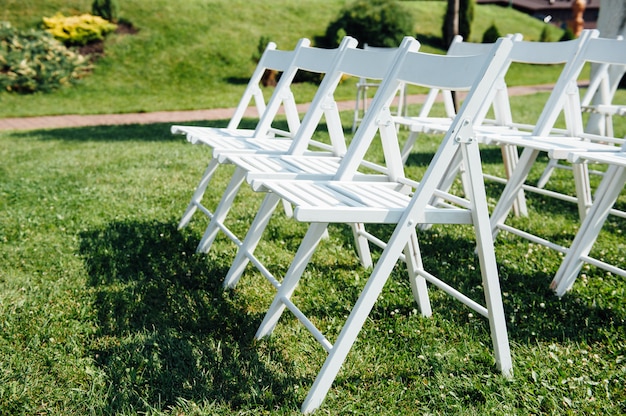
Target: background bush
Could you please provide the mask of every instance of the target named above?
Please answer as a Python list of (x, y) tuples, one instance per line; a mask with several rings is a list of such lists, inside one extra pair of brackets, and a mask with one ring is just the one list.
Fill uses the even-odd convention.
[(494, 43), (501, 35), (497, 27), (494, 23), (486, 29), (486, 30), (483, 34), (482, 43)]
[(349, 4), (342, 9), (338, 18), (329, 24), (324, 35), (316, 39), (316, 45), (324, 47), (336, 47), (345, 35), (353, 36), (362, 44), (366, 43), (371, 46), (386, 47), (398, 47), (404, 36), (413, 35), (413, 27), (414, 21), (410, 11), (398, 2), (393, 0), (358, 0)]
[(37, 30), (19, 31), (6, 22), (0, 22), (0, 89), (20, 93), (47, 92), (76, 81), (89, 69), (89, 65), (84, 57), (72, 51), (45, 31)]
[(92, 11), (93, 15), (99, 16), (109, 21), (114, 22), (118, 22), (119, 6), (117, 0), (94, 0), (92, 4)]
[[(460, 0), (459, 7), (459, 21), (458, 34), (462, 36), (464, 40), (470, 40), (471, 28), (474, 17), (474, 0)], [(454, 11), (449, 1), (448, 3), (442, 27), (442, 38), (444, 43), (443, 47), (447, 49), (455, 35), (451, 22), (454, 17)]]
[(118, 26), (100, 17), (88, 14), (77, 15), (73, 16), (66, 16), (58, 14), (53, 17), (44, 17), (43, 22), (46, 30), (56, 38), (68, 46), (77, 45), (85, 45), (94, 41), (103, 40), (105, 35), (115, 30)]

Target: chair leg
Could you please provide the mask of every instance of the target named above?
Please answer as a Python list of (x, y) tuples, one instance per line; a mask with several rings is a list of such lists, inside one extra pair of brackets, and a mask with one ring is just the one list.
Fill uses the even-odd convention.
[(267, 226), (275, 210), (281, 199), (276, 194), (268, 193), (262, 203), (258, 212), (249, 229), (244, 240), (238, 250), (235, 258), (231, 266), (223, 283), (224, 287), (234, 288), (244, 271), (246, 266), (250, 260), (249, 257), (254, 251), (260, 242), (263, 232)]
[(573, 285), (584, 263), (583, 257), (588, 256), (615, 202), (623, 189), (626, 182), (626, 168), (612, 166), (606, 171), (605, 178), (595, 192), (596, 198), (571, 245), (552, 282), (551, 287), (557, 296), (562, 297)]
[(414, 227), (398, 226), (393, 234), (369, 278), (340, 333), (335, 343), (330, 350), (329, 354), (315, 380), (301, 408), (303, 413), (311, 413), (320, 406), (340, 369), (383, 288), (409, 239)]
[[(503, 145), (501, 151), (506, 177), (509, 178), (512, 174), (519, 161), (519, 157), (516, 146), (508, 145)], [(520, 189), (516, 196), (512, 208), (515, 216), (528, 216), (528, 214), (525, 197), (523, 189)]]
[(215, 171), (219, 165), (217, 158), (212, 158), (201, 179), (193, 195), (189, 204), (178, 225), (178, 229), (181, 229), (187, 226), (191, 218), (197, 209), (208, 185)]
[(558, 159), (550, 159), (547, 166), (544, 170), (542, 174), (537, 183), (537, 187), (543, 189), (546, 185), (554, 170), (558, 167), (558, 163), (559, 163)]
[(407, 164), (406, 163), (410, 155), (420, 132), (416, 131), (411, 131), (407, 140), (405, 143), (403, 148), (401, 152), (401, 156), (403, 163)]
[(589, 178), (588, 163), (577, 163), (572, 166), (573, 170), (579, 215), (581, 222), (585, 218), (592, 203), (592, 193)]
[(413, 295), (420, 309), (421, 315), (425, 317), (433, 316), (427, 288), (426, 281), (419, 273), (420, 270), (424, 270), (422, 259), (420, 251), (416, 232), (414, 230), (411, 234), (409, 242), (405, 248), (404, 253), (405, 253), (406, 263)]
[[(196, 251), (199, 253), (208, 253), (208, 252), (220, 229), (220, 226), (224, 226), (223, 223), (244, 180), (246, 172), (242, 168), (237, 168), (234, 173), (218, 205), (215, 210), (200, 242)], [(236, 243), (238, 243), (236, 239), (231, 238)]]
[(504, 223), (527, 177), (531, 169), (534, 162), (539, 155), (539, 151), (529, 148), (525, 148), (520, 156), (518, 163), (512, 174), (509, 178), (507, 183), (498, 202), (491, 215), (491, 224), (492, 234), (495, 239), (499, 231), (499, 225)]
[(363, 267), (367, 269), (372, 267), (373, 263), (370, 249), (369, 245), (369, 241), (361, 234), (364, 230), (364, 224), (358, 223), (351, 225), (353, 232), (357, 254)]
[[(513, 368), (505, 316), (501, 293), (497, 263), (495, 254), (494, 241), (490, 224), (486, 193), (484, 186), (480, 156), (477, 144), (460, 147), (464, 153), (464, 161), (467, 165), (469, 199), (472, 203), (473, 220), (482, 279), (495, 358), (498, 369), (507, 377), (512, 377)], [(511, 200), (518, 194), (514, 193)]]
[(290, 266), (270, 307), (256, 333), (255, 338), (259, 339), (270, 335), (277, 323), (285, 308), (285, 304), (284, 300), (290, 298), (296, 288), (298, 283), (316, 248), (323, 237), (328, 226), (328, 223), (312, 223), (309, 228)]

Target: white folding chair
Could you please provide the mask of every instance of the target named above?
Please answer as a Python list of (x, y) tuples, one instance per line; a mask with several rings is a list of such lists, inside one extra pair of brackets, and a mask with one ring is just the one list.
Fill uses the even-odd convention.
[[(546, 132), (557, 135), (567, 135), (576, 127), (572, 125), (577, 115), (570, 115), (572, 105), (567, 107), (566, 120), (569, 129), (555, 129), (555, 116), (551, 119), (546, 113), (553, 111), (558, 114), (556, 110), (546, 107), (546, 109), (535, 123), (522, 122), (515, 120), (511, 108), (506, 84), (503, 78), (493, 92), (493, 109), (494, 117), (490, 119), (485, 118), (476, 129), (477, 138), (484, 144), (498, 144), (501, 149), (504, 168), (504, 177), (491, 174), (485, 174), (485, 179), (505, 185), (518, 162), (518, 147), (511, 143), (493, 141), (494, 136), (506, 135), (520, 139), (532, 135), (538, 124), (546, 126)], [(516, 35), (511, 37), (514, 41), (510, 57), (510, 63), (529, 65), (563, 65), (562, 74), (569, 72), (570, 63), (580, 50), (587, 38), (598, 35), (596, 31), (584, 31), (578, 39), (562, 42), (535, 42), (525, 41)], [(575, 200), (570, 196), (561, 195), (526, 184), (516, 194), (511, 208), (516, 216), (528, 216), (524, 191), (532, 191), (546, 195)], [(447, 175), (445, 182), (441, 185), (441, 189), (448, 189), (458, 167), (453, 167), (452, 174)], [(585, 172), (578, 173), (582, 184), (588, 183)], [(583, 208), (586, 204), (584, 198), (580, 204)]]
[[(613, 115), (626, 116), (626, 105), (621, 105), (613, 102), (613, 98), (618, 87), (621, 78), (626, 72), (626, 67), (621, 65), (600, 64), (596, 66), (592, 66), (592, 77), (586, 92), (581, 101), (581, 111), (591, 114), (585, 127), (585, 131), (592, 134), (605, 135), (610, 137), (614, 137), (613, 120)], [(545, 187), (551, 175), (555, 168), (559, 168), (570, 169), (569, 165), (564, 165), (559, 163), (558, 159), (550, 159), (548, 165), (537, 182), (537, 187), (541, 188)]]
[[(410, 116), (395, 117), (394, 120), (397, 124), (407, 126), (410, 132), (402, 150), (402, 159), (406, 163), (414, 147), (418, 137), (421, 133), (438, 134), (445, 134), (456, 115), (457, 100), (455, 95), (461, 91), (430, 89), (418, 115)], [(513, 126), (513, 120), (510, 107), (507, 86), (503, 76), (498, 82), (497, 87), (492, 90), (492, 94), (489, 99), (493, 110), (493, 119), (484, 118), (481, 123), (492, 128), (496, 125), (505, 130), (514, 129), (519, 129), (519, 125)], [(480, 43), (464, 42), (462, 36), (456, 35), (453, 39), (446, 55), (456, 56), (488, 54), (493, 45), (488, 43)], [(517, 54), (511, 58), (520, 63), (545, 64), (561, 63), (560, 54), (555, 57), (545, 53), (535, 54), (531, 53)], [(502, 146), (502, 153), (506, 174), (510, 173), (517, 160), (517, 150), (509, 146)], [(526, 215), (527, 211), (523, 192), (520, 192), (513, 208), (516, 215)], [(445, 116), (439, 117), (431, 115), (435, 103), (440, 94), (444, 105)], [(451, 173), (441, 186), (443, 190), (450, 186), (450, 182), (457, 174)], [(522, 34), (511, 34), (506, 36), (515, 42), (522, 41)], [(492, 179), (502, 181), (507, 179), (492, 177)], [(523, 50), (527, 48), (517, 48)], [(477, 129), (481, 128), (477, 125)]]
[[(516, 145), (523, 149), (517, 166), (504, 189), (500, 198), (492, 213), (491, 220), (492, 232), (495, 237), (501, 229), (564, 253), (568, 252), (568, 249), (543, 238), (515, 228), (505, 223), (515, 193), (524, 186), (529, 173), (540, 152), (545, 152), (550, 158), (563, 160), (586, 161), (593, 160), (591, 155), (620, 152), (624, 139), (591, 134), (583, 132), (580, 105), (580, 99), (576, 81), (584, 65), (589, 62), (594, 63), (626, 64), (626, 44), (625, 40), (606, 39), (590, 36), (582, 45), (582, 49), (572, 61), (568, 72), (564, 72), (557, 83), (542, 115), (541, 120), (533, 134), (524, 138), (501, 136), (494, 140)], [(571, 197), (578, 202), (581, 221), (586, 221), (587, 212), (592, 203), (591, 190), (588, 184), (588, 177), (580, 174), (587, 171), (588, 163), (574, 163), (572, 167), (575, 174), (576, 197)], [(570, 121), (572, 128), (567, 136), (559, 136), (549, 135), (550, 126), (562, 108), (567, 108), (566, 113), (574, 119)], [(599, 198), (606, 189), (602, 186), (594, 193), (594, 198)], [(623, 212), (612, 209), (611, 213), (623, 216)], [(584, 212), (581, 209), (581, 200), (585, 202)], [(580, 157), (573, 157), (572, 154), (580, 154)]]
[[(220, 154), (220, 158), (238, 166), (232, 188), (238, 189), (244, 177), (249, 182), (259, 178), (288, 178), (321, 177), (332, 178), (335, 174), (346, 150), (337, 148), (331, 155), (308, 152), (308, 135), (304, 126), (310, 115), (308, 112), (303, 121), (303, 126), (293, 142), (292, 148), (285, 155), (234, 154), (230, 153)], [(348, 49), (332, 75), (327, 75), (334, 85), (339, 78), (346, 75), (364, 77), (381, 80), (393, 64), (404, 52), (397, 48), (371, 48), (369, 49)], [(363, 236), (364, 230), (362, 224), (353, 224), (356, 249), (364, 267), (371, 267), (372, 263), (368, 242)], [(238, 262), (242, 270), (250, 260), (272, 284), (277, 287), (279, 283), (269, 271), (250, 253), (240, 250)], [(377, 179), (384, 181), (394, 177), (394, 169), (363, 160), (362, 164), (373, 172), (378, 173)], [(321, 108), (325, 105), (317, 104), (317, 100), (332, 100), (332, 92), (321, 89), (313, 103), (312, 108)], [(231, 273), (224, 282), (225, 286), (233, 288), (239, 279)], [(224, 213), (233, 204), (230, 198), (223, 203)], [(216, 223), (210, 231), (211, 239), (215, 232)], [(366, 177), (372, 181), (371, 174)], [(334, 104), (326, 107), (335, 108)]]
[(612, 208), (623, 190), (626, 183), (626, 144), (619, 152), (572, 152), (568, 158), (572, 163), (601, 163), (609, 166), (601, 182), (596, 191), (593, 203), (587, 215), (583, 221), (556, 274), (551, 284), (551, 288), (555, 291), (556, 295), (560, 297), (570, 290), (585, 263), (590, 264), (619, 276), (626, 277), (626, 265), (610, 264), (604, 261), (590, 256), (590, 252), (600, 233), (603, 226), (612, 210)]
[[(408, 127), (410, 133), (408, 138), (404, 145), (402, 152), (402, 157), (405, 162), (414, 146), (418, 136), (421, 133), (438, 133), (445, 134), (456, 115), (456, 104), (453, 95), (454, 91), (434, 89), (430, 89), (423, 103), (417, 116), (402, 115), (394, 117), (394, 122), (400, 125)], [(464, 42), (462, 36), (456, 35), (453, 39), (446, 54), (450, 56), (476, 55), (487, 54), (491, 51), (493, 44), (485, 43), (480, 43)], [(440, 94), (444, 105), (445, 117), (432, 116), (433, 107), (439, 96)], [(510, 38), (514, 40), (521, 40), (521, 35), (511, 35)], [(495, 108), (497, 117), (505, 117), (500, 115), (499, 108)], [(506, 93), (506, 85), (503, 85), (504, 90)], [(506, 107), (502, 109), (506, 112)], [(502, 104), (508, 104), (507, 101)]]
[[(356, 91), (355, 108), (352, 127), (352, 134), (356, 131), (359, 123), (367, 110), (368, 104), (368, 90), (380, 87), (380, 80), (378, 79), (363, 77), (359, 77), (359, 78), (356, 84), (357, 93)], [(396, 115), (399, 116), (406, 115), (407, 103), (406, 86), (402, 86), (399, 88), (396, 109)], [(371, 47), (366, 42), (363, 47), (364, 50), (388, 49), (383, 47)]]
[[(325, 115), (331, 136), (342, 137), (340, 133), (342, 128), (333, 93), (341, 78), (347, 75), (354, 76), (366, 76), (370, 79), (381, 79), (400, 53), (398, 49), (383, 48), (367, 49), (346, 48), (326, 75), (307, 112), (302, 121), (302, 125), (293, 140), (291, 148), (284, 154), (244, 154), (216, 149), (213, 154), (222, 163), (236, 164), (237, 168), (205, 232), (198, 250), (206, 253), (220, 230), (226, 233), (238, 245), (242, 244), (228, 229), (225, 224), (226, 217), (245, 178), (252, 180), (251, 175), (266, 175), (291, 173), (319, 175), (323, 174), (331, 176), (335, 173), (341, 158), (346, 150), (345, 140), (334, 140), (334, 145), (330, 152), (311, 151), (311, 137), (318, 125), (322, 114)], [(367, 241), (360, 236), (362, 226), (354, 223), (356, 247), (363, 266), (371, 267), (371, 258)], [(267, 279), (275, 285), (279, 283), (267, 273)], [(236, 281), (224, 282), (228, 287), (234, 287)], [(372, 164), (371, 168), (378, 168), (384, 173), (384, 167), (377, 167)], [(339, 130), (333, 134), (332, 130)], [(258, 264), (253, 258), (253, 263)]]
[[(512, 364), (501, 297), (478, 146), (473, 133), (474, 123), (484, 110), (486, 99), (507, 62), (512, 41), (502, 38), (495, 46), (491, 56), (469, 56), (459, 57), (408, 52), (386, 75), (334, 178), (318, 180), (257, 180), (252, 183), (254, 189), (268, 192), (230, 271), (240, 268), (239, 260), (253, 252), (276, 205), (282, 197), (294, 204), (294, 219), (311, 224), (256, 335), (258, 339), (270, 334), (284, 309), (288, 308), (307, 328), (329, 354), (302, 407), (303, 412), (308, 413), (319, 407), (325, 396), (398, 259), (406, 261), (413, 291), (423, 315), (428, 316), (431, 312), (426, 286), (427, 280), (489, 319), (497, 366), (506, 375), (512, 374)], [(290, 300), (301, 276), (329, 223), (352, 223), (356, 222), (395, 224), (395, 229), (382, 254), (336, 341), (334, 346)], [(464, 103), (422, 179), (419, 183), (404, 176), (399, 144), (389, 106), (400, 83), (443, 88), (471, 88)], [(415, 226), (422, 223), (469, 224), (474, 226), (487, 307), (469, 298), (425, 270), (422, 263)], [(356, 173), (366, 152), (378, 130), (385, 147), (385, 157), (389, 168), (395, 175), (390, 182), (368, 181)], [(468, 200), (438, 191), (438, 186), (449, 164), (455, 160), (458, 153), (466, 166), (464, 174), (468, 177)], [(435, 194), (450, 200), (446, 207), (434, 207), (429, 204)], [(415, 40), (405, 39), (400, 48), (407, 51)]]
[[(299, 43), (287, 68), (283, 73), (277, 85), (255, 130), (247, 136), (239, 130), (218, 130), (210, 134), (203, 128), (202, 143), (212, 148), (212, 158), (188, 206), (179, 227), (186, 225), (195, 211), (199, 208), (211, 221), (216, 214), (202, 203), (202, 199), (212, 176), (219, 165), (223, 163), (218, 156), (220, 152), (253, 153), (261, 153), (278, 154), (286, 152), (291, 146), (293, 137), (276, 137), (272, 124), (275, 116), (282, 103), (287, 102), (296, 103), (290, 90), (290, 85), (298, 71), (307, 71), (321, 74), (331, 69), (334, 62), (343, 52), (346, 48), (355, 48), (356, 40), (346, 37), (338, 49), (328, 49), (316, 48), (308, 46), (308, 41), (304, 40)], [(311, 141), (311, 145), (316, 145), (326, 150), (333, 149), (334, 145), (345, 148), (345, 140), (342, 129), (333, 126), (339, 118), (338, 114), (335, 119), (329, 120), (329, 129), (332, 145)], [(212, 241), (204, 237), (199, 244), (198, 251), (207, 252)], [(291, 131), (300, 131), (300, 122), (297, 113), (290, 119), (294, 120)], [(196, 137), (197, 128), (184, 127), (184, 131), (188, 137)], [(235, 235), (227, 229), (223, 228), (224, 233), (234, 241), (238, 241)], [(172, 130), (178, 132), (183, 131), (183, 127), (173, 126)], [(309, 125), (318, 122), (320, 118), (316, 120), (312, 119)], [(222, 224), (221, 220), (217, 219), (214, 224)], [(291, 207), (285, 204), (288, 214)], [(224, 208), (218, 205), (217, 210)], [(310, 127), (307, 131), (312, 135)], [(228, 188), (225, 193), (232, 192)], [(284, 107), (290, 108), (291, 104)]]
[[(246, 150), (246, 146), (239, 139), (254, 137), (292, 137), (298, 129), (300, 123), (295, 101), (290, 86), (296, 72), (292, 64), (301, 48), (309, 47), (311, 41), (303, 38), (298, 43), (295, 49), (290, 51), (278, 50), (275, 43), (270, 42), (260, 59), (234, 112), (226, 128), (173, 125), (170, 130), (174, 134), (183, 134), (191, 144), (204, 144), (211, 147), (228, 145), (242, 151)], [(210, 218), (212, 214), (201, 202), (211, 179), (219, 164), (216, 159), (212, 158), (201, 179), (179, 223), (178, 229), (184, 228), (198, 209)], [(270, 98), (266, 104), (261, 87), (262, 78), (266, 70), (278, 71), (284, 73)], [(255, 129), (245, 129), (240, 126), (246, 111), (254, 103), (259, 119)], [(289, 146), (289, 142), (282, 141), (268, 142), (267, 146), (251, 148), (247, 151), (274, 151), (278, 149), (285, 149)], [(272, 124), (282, 104), (284, 109), (288, 127), (288, 132), (277, 128)]]

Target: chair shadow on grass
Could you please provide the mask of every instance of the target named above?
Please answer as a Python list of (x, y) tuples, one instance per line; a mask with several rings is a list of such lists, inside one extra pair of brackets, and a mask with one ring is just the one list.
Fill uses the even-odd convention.
[[(137, 124), (106, 125), (65, 128), (44, 129), (19, 131), (12, 133), (12, 135), (18, 137), (30, 137), (35, 136), (39, 137), (43, 140), (57, 140), (83, 142), (109, 142), (132, 141), (158, 142), (171, 141), (185, 141), (184, 136), (172, 134), (170, 130), (172, 125), (190, 125), (222, 128), (227, 126), (229, 120), (206, 120), (202, 121)], [(257, 120), (247, 118), (242, 120), (240, 128), (255, 128)]]
[[(234, 409), (252, 405), (270, 410), (278, 406), (296, 406), (300, 399), (296, 397), (293, 386), (311, 382), (298, 380), (289, 361), (280, 359), (281, 350), (273, 347), (271, 342), (260, 346), (253, 341), (253, 335), (262, 317), (248, 311), (246, 300), (234, 292), (223, 292), (221, 285), (228, 267), (220, 258), (194, 254), (197, 236), (189, 236), (167, 223), (130, 221), (109, 223), (101, 228), (86, 231), (81, 234), (80, 252), (92, 286), (97, 325), (93, 343), (93, 352), (97, 362), (107, 375), (111, 393), (107, 413), (169, 408), (183, 400), (199, 403), (224, 403)], [(259, 354), (260, 349), (272, 355), (273, 365), (282, 368), (273, 372)]]
[[(548, 288), (562, 257), (553, 250), (535, 251), (534, 257), (527, 260), (512, 259), (508, 262), (502, 248), (502, 241), (496, 240), (496, 250), (501, 288), (510, 339), (512, 343), (534, 344), (538, 342), (583, 342), (587, 343), (604, 342), (608, 332), (619, 333), (626, 316), (626, 310), (619, 298), (620, 288), (615, 286), (624, 285), (623, 281), (616, 277), (612, 280), (605, 278), (600, 286), (590, 287), (575, 293), (569, 293), (560, 299)], [(468, 227), (459, 232), (459, 226), (437, 226), (425, 231), (419, 231), (418, 235), (425, 268), (479, 303), (484, 304), (479, 264), (475, 253), (475, 242)], [(433, 314), (454, 322), (481, 326), (488, 340), (489, 327), (487, 320), (468, 319), (468, 314), (471, 310), (429, 284), (433, 305)], [(400, 303), (388, 303), (393, 297), (386, 296), (383, 301), (378, 301), (370, 316), (374, 320), (387, 316), (390, 310), (398, 310), (400, 315), (409, 315), (411, 310), (416, 307), (414, 302)], [(369, 225), (369, 229), (387, 241), (393, 229), (387, 226)], [(406, 280), (405, 266), (399, 263), (391, 278)], [(353, 236), (350, 229), (346, 226), (342, 232), (346, 247), (352, 247)], [(519, 239), (520, 243), (515, 249), (525, 249), (529, 242)], [(405, 300), (411, 297), (407, 283)], [(549, 265), (546, 271), (539, 270), (544, 263)], [(341, 309), (330, 313), (345, 313)], [(362, 272), (365, 278), (369, 276), (369, 272)], [(381, 251), (377, 249), (374, 257)]]

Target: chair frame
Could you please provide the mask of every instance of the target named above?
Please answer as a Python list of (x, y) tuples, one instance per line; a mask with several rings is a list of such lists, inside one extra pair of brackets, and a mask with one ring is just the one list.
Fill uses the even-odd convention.
[[(246, 145), (240, 141), (250, 137), (278, 137), (288, 138), (293, 136), (299, 127), (300, 121), (294, 97), (290, 89), (291, 82), (296, 73), (292, 64), (296, 58), (300, 49), (309, 47), (310, 41), (305, 38), (301, 38), (293, 51), (278, 50), (275, 43), (271, 42), (266, 47), (226, 128), (173, 125), (171, 129), (172, 134), (184, 134), (191, 144), (204, 144), (211, 147), (227, 144), (242, 151), (246, 151)], [(212, 214), (210, 210), (203, 205), (202, 201), (207, 188), (220, 163), (216, 158), (212, 157), (200, 180), (178, 225), (179, 230), (186, 227), (195, 213), (198, 209), (210, 218)], [(284, 73), (269, 100), (265, 102), (260, 84), (264, 74), (268, 69)], [(253, 103), (260, 118), (254, 130), (239, 128), (246, 111)], [(282, 105), (284, 109), (289, 131), (284, 131), (275, 128), (271, 125)], [(270, 144), (284, 148), (290, 144), (279, 141)], [(266, 151), (276, 150), (272, 147)]]
[[(626, 44), (624, 40), (599, 38), (591, 35), (583, 44), (581, 50), (573, 60), (568, 73), (564, 73), (559, 80), (546, 106), (553, 106), (546, 109), (544, 121), (554, 119), (559, 108), (570, 106), (569, 112), (572, 116), (578, 114), (578, 118), (571, 123), (575, 126), (570, 137), (556, 137), (547, 134), (550, 124), (545, 122), (530, 136), (523, 140), (499, 138), (523, 148), (518, 165), (506, 186), (491, 216), (491, 224), (494, 238), (500, 230), (505, 230), (513, 234), (566, 254), (566, 258), (550, 286), (557, 291), (557, 295), (562, 296), (571, 286), (582, 265), (585, 261), (614, 272), (618, 271), (614, 266), (595, 261), (587, 256), (601, 226), (609, 213), (624, 217), (624, 213), (611, 208), (623, 187), (623, 182), (620, 186), (621, 171), (619, 167), (611, 166), (593, 196), (593, 200), (589, 198), (583, 214), (579, 212), (582, 224), (570, 248), (565, 247), (505, 224), (512, 198), (516, 191), (523, 186), (530, 171), (540, 152), (546, 152), (552, 159), (567, 160), (573, 163), (573, 172), (587, 172), (589, 162), (603, 163), (619, 166), (626, 142), (620, 138), (583, 133), (579, 96), (576, 81), (585, 63), (610, 64), (626, 64)], [(590, 187), (581, 189), (580, 178), (576, 178), (576, 190), (578, 197), (583, 193), (585, 197), (592, 192)]]
[[(329, 354), (303, 404), (302, 411), (307, 414), (318, 408), (322, 402), (398, 259), (403, 259), (407, 265), (412, 288), (422, 314), (428, 317), (431, 313), (426, 286), (427, 280), (489, 319), (497, 366), (506, 375), (512, 375), (512, 364), (491, 233), (478, 144), (474, 137), (474, 122), (484, 110), (486, 100), (508, 58), (512, 41), (502, 38), (495, 46), (492, 56), (455, 57), (411, 52), (395, 65), (385, 77), (333, 180), (305, 181), (301, 179), (281, 180), (257, 180), (251, 184), (256, 191), (269, 191), (238, 253), (227, 278), (239, 268), (258, 243), (276, 205), (282, 197), (294, 204), (294, 219), (311, 224), (256, 335), (259, 339), (271, 333), (285, 308), (289, 309), (307, 328)], [(396, 224), (395, 232), (385, 245), (383, 252), (337, 339), (333, 345), (290, 300), (301, 276), (330, 222), (349, 222), (355, 221)], [(403, 178), (400, 149), (389, 105), (401, 83), (415, 83), (434, 87), (441, 83), (441, 78), (453, 83), (452, 87), (461, 87), (472, 81), (476, 83), (451, 126), (421, 182), (417, 183)], [(423, 269), (415, 226), (420, 223), (474, 224), (487, 307), (481, 306)], [(389, 151), (385, 153), (387, 163), (398, 171), (394, 182), (361, 182), (352, 180), (374, 135), (379, 131)], [(461, 208), (436, 208), (429, 205), (433, 195), (440, 194), (437, 188), (448, 165), (456, 160), (458, 154), (466, 164), (465, 174), (469, 185), (469, 201), (464, 201), (449, 195)], [(364, 198), (366, 194), (351, 197), (348, 192), (355, 188), (376, 189), (368, 195), (378, 201), (369, 206)], [(306, 190), (316, 188), (330, 197), (328, 204), (316, 205), (315, 196)], [(393, 200), (377, 196), (378, 191), (398, 194)], [(401, 191), (407, 187), (416, 187), (411, 198)], [(409, 48), (414, 41), (405, 39), (400, 48)], [(333, 192), (333, 187), (344, 187), (340, 193)], [(468, 80), (469, 75), (478, 73), (478, 77)], [(297, 189), (308, 184), (309, 188)]]
[[(398, 53), (398, 49), (382, 48), (364, 50), (352, 48), (347, 48), (332, 70), (327, 73), (325, 80), (318, 90), (296, 136), (293, 140), (291, 148), (284, 154), (244, 154), (218, 150), (214, 151), (221, 163), (235, 164), (237, 168), (204, 234), (199, 247), (199, 251), (208, 252), (219, 230), (230, 233), (225, 224), (226, 217), (235, 200), (237, 194), (245, 178), (249, 181), (253, 179), (250, 170), (254, 170), (257, 176), (277, 173), (284, 176), (285, 171), (294, 170), (317, 176), (321, 174), (332, 176), (336, 171), (340, 161), (346, 150), (345, 140), (335, 140), (331, 152), (313, 152), (309, 150), (310, 139), (323, 113), (326, 117), (329, 127), (336, 129), (341, 128), (336, 104), (333, 97), (333, 92), (342, 77), (346, 75), (355, 76), (366, 76), (371, 79), (382, 79), (387, 69), (392, 63)], [(366, 269), (372, 265), (371, 255), (367, 241), (362, 237), (363, 227), (359, 224), (353, 224), (354, 235), (358, 254), (362, 264)], [(277, 286), (279, 282), (268, 272), (260, 266), (261, 271), (270, 282)], [(294, 162), (288, 168), (283, 162), (300, 158), (309, 159), (310, 163)], [(224, 282), (230, 289), (236, 285), (236, 280)], [(261, 265), (256, 259), (250, 258), (254, 265)], [(371, 165), (369, 166), (384, 172), (384, 168)], [(238, 239), (231, 238), (238, 245), (242, 245)], [(340, 137), (338, 131), (335, 136)]]
[[(362, 119), (362, 114), (364, 115), (368, 107), (368, 89), (377, 88), (380, 86), (380, 80), (364, 77), (360, 77), (356, 84), (356, 90), (357, 88), (355, 103), (355, 107), (352, 128), (352, 133), (354, 133)], [(399, 88), (397, 95), (397, 99), (396, 114), (398, 117), (402, 116), (406, 116), (407, 110), (407, 89), (404, 85)], [(373, 47), (365, 43), (362, 48), (366, 50), (387, 49), (383, 47)]]

